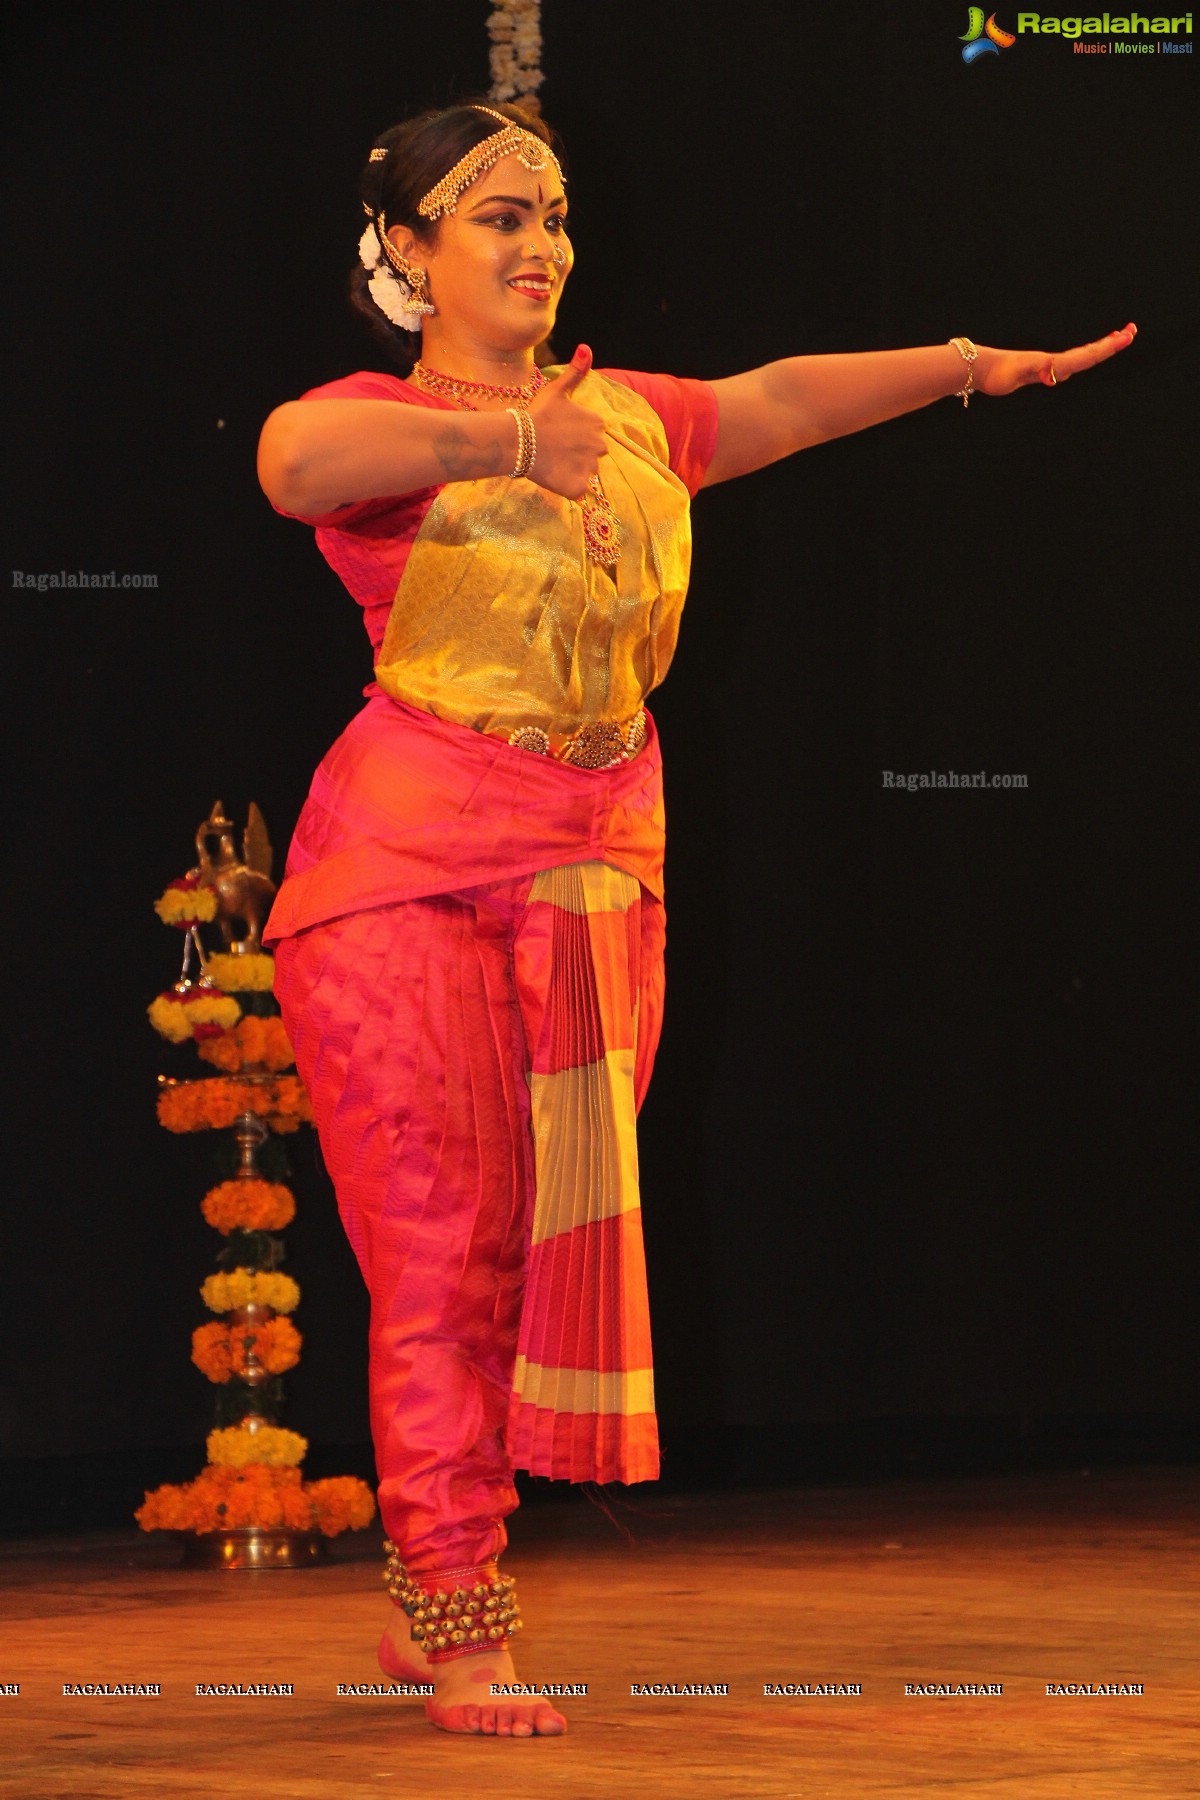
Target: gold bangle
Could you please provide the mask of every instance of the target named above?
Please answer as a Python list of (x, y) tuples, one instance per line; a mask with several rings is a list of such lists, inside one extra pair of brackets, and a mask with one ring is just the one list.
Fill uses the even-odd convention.
[(510, 479), (528, 477), (532, 468), (536, 451), (536, 432), (532, 418), (527, 408), (523, 405), (506, 407), (506, 412), (516, 419), (518, 430), (518, 447), (516, 460)]
[(962, 397), (964, 409), (969, 405), (969, 397), (974, 390), (973, 365), (978, 353), (977, 348), (968, 337), (959, 336), (947, 341), (956, 348), (966, 363), (967, 372), (964, 384), (960, 389), (955, 391), (954, 397)]

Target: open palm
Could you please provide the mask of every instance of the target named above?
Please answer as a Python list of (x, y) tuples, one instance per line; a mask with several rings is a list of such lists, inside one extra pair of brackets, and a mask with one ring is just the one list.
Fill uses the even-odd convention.
[(1112, 332), (1100, 340), (1059, 352), (1004, 350), (979, 346), (974, 371), (974, 390), (993, 396), (1001, 396), (1012, 392), (1019, 387), (1041, 381), (1046, 386), (1061, 384), (1073, 375), (1098, 365), (1129, 346), (1136, 335), (1136, 326), (1131, 323), (1122, 330)]

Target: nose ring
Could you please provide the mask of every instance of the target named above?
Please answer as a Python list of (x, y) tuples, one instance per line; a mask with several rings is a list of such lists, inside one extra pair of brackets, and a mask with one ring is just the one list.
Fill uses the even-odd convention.
[(555, 264), (560, 266), (565, 263), (566, 257), (565, 249), (561, 245), (557, 245), (552, 253), (552, 259)]

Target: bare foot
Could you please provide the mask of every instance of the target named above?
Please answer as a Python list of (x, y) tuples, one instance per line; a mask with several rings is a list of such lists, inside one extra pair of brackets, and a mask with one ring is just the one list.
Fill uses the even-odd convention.
[(409, 1619), (391, 1607), (392, 1617), (381, 1639), (378, 1653), (380, 1666), (391, 1678), (417, 1683), (435, 1682), (436, 1694), (426, 1699), (426, 1716), (434, 1726), (450, 1732), (521, 1737), (564, 1734), (568, 1721), (548, 1701), (491, 1694), (491, 1685), (512, 1685), (518, 1681), (509, 1650), (502, 1648), (478, 1652), (435, 1663), (423, 1656), (409, 1637)]

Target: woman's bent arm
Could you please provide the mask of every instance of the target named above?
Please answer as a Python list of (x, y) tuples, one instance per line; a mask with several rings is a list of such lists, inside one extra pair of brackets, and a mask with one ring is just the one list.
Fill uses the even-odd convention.
[(273, 411), (264, 424), (258, 447), (258, 477), (266, 496), (284, 512), (310, 516), (329, 514), (345, 503), (408, 493), (446, 483), (507, 474), (514, 466), (518, 448), (518, 422), (505, 412), (455, 412), (427, 410), (385, 400), (347, 398), (287, 402)]
[[(262, 430), (258, 455), (259, 481), (271, 502), (285, 512), (316, 518), (354, 501), (401, 495), (449, 482), (510, 474), (516, 466), (520, 436), (517, 421), (508, 411), (431, 411), (392, 401), (350, 398), (287, 402), (270, 414)], [(529, 477), (548, 490), (571, 499), (579, 498), (596, 472), (604, 449), (604, 426), (599, 416), (574, 401), (575, 391), (592, 366), (591, 348), (581, 344), (563, 373), (542, 386), (529, 401), (528, 414), (535, 423), (535, 453)]]

